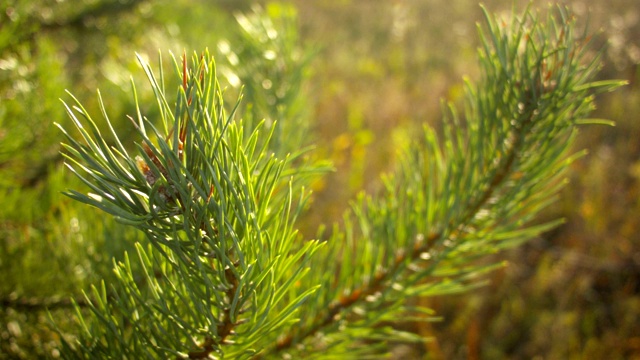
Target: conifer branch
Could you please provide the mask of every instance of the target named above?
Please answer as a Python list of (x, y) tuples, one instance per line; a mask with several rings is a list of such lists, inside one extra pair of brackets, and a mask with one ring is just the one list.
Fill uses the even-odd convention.
[[(284, 351), (294, 344), (294, 339), (301, 341), (312, 336), (334, 322), (336, 315), (360, 302), (364, 302), (367, 297), (386, 290), (389, 285), (390, 278), (408, 261), (412, 263), (420, 259), (421, 254), (429, 253), (434, 245), (442, 240), (444, 233), (429, 234), (425, 241), (417, 241), (412, 251), (407, 255), (402, 252), (396, 255), (394, 264), (390, 268), (378, 272), (370, 283), (365, 284), (330, 304), (325, 315), (317, 318), (312, 323), (308, 329), (297, 330), (295, 335), (289, 334), (279, 341), (275, 349), (277, 352)], [(507, 154), (502, 160), (497, 172), (489, 183), (489, 187), (485, 191), (478, 199), (475, 204), (471, 205), (468, 212), (458, 224), (448, 224), (452, 227), (457, 228), (449, 237), (454, 239), (459, 236), (468, 221), (474, 217), (511, 173), (514, 161), (518, 153), (524, 137), (524, 133), (528, 128), (533, 118), (534, 108), (526, 112), (529, 115), (520, 128), (514, 130), (514, 135), (516, 139)]]
[[(596, 59), (584, 65), (584, 44), (575, 44), (569, 16), (560, 8), (560, 22), (552, 18), (544, 25), (529, 10), (509, 26), (486, 14), (487, 37), (481, 30), (480, 60), (483, 78), (475, 88), (467, 84), (465, 115), (460, 119), (452, 105), (444, 121), (443, 142), (427, 127), (422, 141), (408, 145), (398, 169), (384, 180), (385, 190), (373, 196), (362, 195), (326, 242), (299, 242), (294, 223), (308, 196), (304, 189), (307, 171), (320, 172), (320, 166), (295, 167), (291, 157), (276, 158), (282, 151), (295, 147), (276, 125), (233, 120), (238, 104), (229, 113), (224, 106), (212, 58), (207, 54), (194, 56), (189, 67), (185, 56), (174, 64), (181, 81), (175, 101), (167, 99), (162, 71), (158, 79), (147, 63), (141, 62), (158, 101), (160, 126), (145, 118), (139, 107), (133, 121), (141, 140), (138, 157), (131, 157), (110, 124), (101, 99), (102, 113), (116, 142), (109, 146), (86, 110), (76, 100), (76, 106), (65, 106), (83, 141), (62, 130), (69, 141), (66, 156), (72, 170), (94, 193), (68, 192), (68, 196), (98, 208), (146, 233), (147, 245), (136, 244), (137, 260), (145, 278), (144, 287), (135, 281), (129, 257), (114, 267), (118, 280), (108, 292), (104, 284), (85, 299), (97, 325), (89, 327), (79, 311), (82, 338), (74, 345), (65, 343), (67, 353), (83, 358), (115, 354), (134, 359), (143, 348), (147, 357), (203, 359), (218, 355), (228, 358), (260, 358), (286, 352), (302, 357), (315, 350), (351, 359), (384, 351), (385, 340), (424, 341), (419, 337), (380, 324), (406, 318), (424, 320), (430, 309), (406, 305), (406, 298), (447, 294), (469, 290), (478, 276), (496, 267), (477, 265), (473, 260), (533, 237), (557, 225), (558, 221), (530, 226), (533, 217), (552, 201), (562, 184), (562, 173), (575, 156), (568, 156), (575, 126), (592, 108), (592, 92), (615, 89), (620, 82), (591, 82), (597, 67)], [(258, 27), (241, 17), (250, 38)], [(154, 277), (154, 268), (161, 268), (162, 278)], [(364, 341), (373, 344), (353, 350)], [(300, 101), (293, 92), (288, 101)], [(270, 32), (271, 22), (261, 26)], [(290, 139), (300, 140), (303, 131)]]
[[(443, 233), (430, 234), (424, 242), (419, 241), (415, 243), (413, 251), (408, 256), (403, 253), (397, 254), (393, 266), (388, 269), (378, 272), (371, 282), (353, 290), (348, 296), (343, 296), (329, 306), (325, 316), (320, 318), (313, 322), (309, 329), (296, 332), (296, 337), (298, 341), (303, 341), (307, 338), (312, 336), (325, 327), (333, 323), (336, 315), (358, 303), (364, 301), (367, 297), (379, 292), (385, 291), (391, 276), (397, 272), (401, 266), (407, 262), (414, 262), (420, 258), (421, 254), (427, 253), (431, 251), (433, 245), (443, 238)], [(489, 187), (481, 197), (475, 206), (471, 207), (467, 216), (465, 216), (465, 220), (470, 220), (491, 196), (499, 185), (505, 180), (509, 173), (516, 155), (516, 149), (520, 142), (518, 141), (505, 159), (504, 164), (491, 182)], [(279, 341), (276, 347), (276, 351), (283, 351), (290, 347), (293, 343), (295, 335), (291, 334)], [(463, 221), (460, 225), (453, 225), (458, 227), (458, 233), (464, 226), (467, 221)], [(452, 233), (451, 238), (456, 238), (456, 233)]]
[[(337, 324), (352, 321), (345, 318), (355, 306), (379, 312), (368, 305), (376, 294), (393, 294), (394, 281), (402, 283), (403, 272), (423, 261), (423, 255), (439, 254), (432, 258), (432, 264), (419, 276), (422, 284), (437, 280), (433, 271), (461, 245), (480, 241), (477, 237), (510, 228), (513, 215), (484, 224), (477, 222), (487, 210), (508, 199), (513, 190), (535, 182), (524, 182), (522, 172), (538, 173), (541, 162), (531, 162), (525, 157), (529, 152), (552, 153), (545, 168), (555, 168), (546, 179), (537, 182), (552, 185), (571, 158), (563, 161), (562, 157), (569, 147), (564, 137), (573, 132), (572, 128), (591, 108), (589, 97), (583, 90), (603, 86), (599, 91), (607, 91), (622, 84), (616, 81), (590, 85), (585, 74), (592, 74), (598, 63), (594, 60), (582, 68), (579, 63), (582, 59), (585, 44), (570, 37), (572, 21), (560, 8), (561, 23), (555, 27), (551, 19), (548, 25), (551, 30), (547, 33), (528, 10), (522, 20), (514, 21), (509, 30), (485, 13), (493, 48), (485, 44), (483, 62), (488, 77), (485, 83), (469, 95), (469, 109), (481, 109), (476, 112), (467, 112), (466, 126), (461, 126), (454, 117), (455, 135), (446, 134), (448, 152), (436, 156), (448, 158), (451, 163), (471, 164), (466, 158), (469, 151), (477, 151), (470, 143), (477, 147), (490, 147), (498, 161), (490, 165), (489, 170), (479, 171), (480, 179), (475, 181), (486, 186), (476, 195), (469, 189), (458, 189), (458, 192), (469, 191), (471, 195), (459, 204), (463, 210), (458, 216), (450, 216), (442, 230), (431, 234), (424, 240), (424, 236), (417, 236), (415, 241), (388, 238), (384, 239), (368, 237), (356, 240), (355, 249), (361, 244), (384, 244), (406, 243), (411, 250), (398, 249), (394, 261), (388, 266), (380, 265), (371, 280), (364, 276), (360, 285), (353, 287), (340, 276), (331, 284), (335, 297), (327, 299), (316, 316), (280, 339), (273, 352), (292, 350), (293, 346), (307, 342), (310, 338), (335, 331)], [(473, 176), (474, 166), (487, 160), (475, 158), (475, 165), (460, 165), (468, 174), (452, 166), (446, 176)], [(478, 128), (494, 126), (503, 132), (500, 136), (473, 133), (474, 120), (482, 123)], [(524, 236), (528, 238), (557, 224), (553, 222), (548, 224), (521, 230), (523, 235), (514, 232), (512, 236)], [(477, 104), (476, 96), (483, 91), (498, 97), (495, 101)], [(538, 134), (544, 126), (565, 130), (543, 138)], [(358, 254), (369, 251), (362, 247), (353, 251), (354, 258), (352, 268), (362, 262)], [(525, 47), (524, 54), (517, 54), (522, 42)], [(376, 214), (362, 220), (369, 227), (366, 222), (376, 218)], [(500, 123), (507, 124), (508, 132), (500, 129)], [(549, 195), (559, 188), (550, 185)], [(399, 195), (390, 190), (389, 199)], [(444, 177), (444, 183), (458, 181)], [(562, 167), (556, 168), (555, 161), (561, 161)], [(396, 187), (402, 192), (403, 182)], [(366, 233), (382, 235), (371, 230)], [(513, 114), (504, 110), (512, 108)], [(461, 132), (469, 138), (460, 137)]]

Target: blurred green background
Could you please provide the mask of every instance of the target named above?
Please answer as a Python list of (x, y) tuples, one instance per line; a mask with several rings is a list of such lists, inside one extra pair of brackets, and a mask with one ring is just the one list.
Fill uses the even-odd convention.
[[(350, 199), (360, 190), (375, 191), (379, 186), (378, 175), (392, 168), (398, 144), (409, 139), (422, 122), (438, 126), (441, 100), (462, 101), (462, 77), (476, 78), (476, 23), (482, 19), (479, 3), (469, 0), (293, 0), (281, 5), (264, 1), (205, 0), (7, 0), (0, 9), (0, 359), (54, 357), (57, 334), (50, 330), (46, 306), (60, 327), (70, 321), (70, 296), (81, 300), (81, 292), (100, 279), (112, 278), (111, 265), (141, 235), (61, 195), (62, 190), (80, 185), (63, 166), (59, 143), (63, 138), (52, 122), (69, 123), (59, 98), (69, 100), (65, 88), (78, 97), (89, 111), (99, 116), (96, 90), (99, 86), (111, 119), (128, 142), (136, 141), (126, 115), (135, 113), (130, 82), (132, 73), (145, 112), (152, 115), (154, 103), (134, 57), (136, 52), (153, 62), (159, 50), (178, 54), (209, 49), (218, 55), (220, 69), (247, 69), (240, 80), (257, 82), (269, 91), (259, 65), (234, 64), (233, 54), (251, 50), (233, 15), (251, 12), (258, 3), (269, 14), (287, 20), (276, 25), (300, 31), (286, 34), (285, 46), (297, 43), (296, 51), (311, 55), (295, 113), (308, 120), (317, 156), (331, 159), (337, 170), (315, 185), (315, 199), (301, 225), (306, 236), (313, 237), (318, 224), (339, 220)], [(577, 148), (588, 148), (590, 154), (573, 164), (569, 186), (545, 217), (566, 217), (566, 224), (516, 249), (496, 255), (496, 259), (507, 259), (509, 265), (492, 274), (487, 285), (474, 293), (451, 297), (414, 300), (434, 308), (443, 318), (439, 323), (401, 325), (433, 340), (423, 347), (394, 346), (396, 358), (459, 359), (640, 359), (640, 65), (640, 6), (636, 0), (565, 1), (582, 25), (588, 22), (593, 34), (593, 51), (604, 49), (602, 79), (628, 79), (630, 86), (597, 99), (598, 109), (593, 117), (613, 119), (617, 127), (583, 127)], [(520, 11), (528, 2), (483, 1), (490, 12), (508, 16), (513, 5)], [(229, 93), (234, 94), (237, 84), (228, 76)], [(548, 1), (533, 1), (544, 12)], [(276, 111), (262, 117), (284, 116)]]

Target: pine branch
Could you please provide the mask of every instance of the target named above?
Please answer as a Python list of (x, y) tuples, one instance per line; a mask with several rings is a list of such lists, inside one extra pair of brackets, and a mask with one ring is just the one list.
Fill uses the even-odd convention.
[[(336, 300), (330, 304), (325, 315), (315, 319), (308, 329), (297, 330), (295, 334), (289, 334), (279, 341), (275, 349), (278, 352), (285, 351), (294, 344), (294, 337), (298, 342), (313, 336), (327, 326), (333, 324), (337, 315), (359, 303), (365, 302), (368, 297), (380, 292), (388, 291), (389, 281), (400, 269), (407, 262), (413, 263), (420, 259), (421, 255), (430, 252), (435, 244), (441, 242), (444, 238), (444, 232), (429, 235), (425, 241), (417, 241), (413, 249), (408, 255), (403, 252), (398, 253), (393, 264), (390, 268), (377, 273), (372, 282), (355, 289), (348, 295)], [(530, 127), (535, 109), (531, 108), (526, 111), (529, 115), (520, 128), (514, 130), (515, 141), (507, 155), (501, 160), (501, 164), (486, 190), (478, 199), (475, 204), (471, 205), (468, 212), (458, 224), (449, 224), (450, 229), (457, 228), (452, 232), (448, 231), (450, 239), (455, 239), (462, 234), (462, 230), (467, 224), (487, 202), (505, 181), (511, 173), (515, 159), (518, 154), (524, 138), (524, 133)]]
[(296, 167), (295, 155), (278, 159), (279, 150), (294, 148), (274, 125), (233, 120), (238, 104), (229, 111), (224, 105), (214, 63), (208, 53), (174, 61), (174, 70), (181, 80), (175, 99), (167, 96), (162, 70), (159, 77), (140, 59), (157, 99), (159, 122), (150, 122), (138, 107), (132, 121), (140, 139), (135, 157), (119, 140), (100, 97), (101, 114), (116, 142), (107, 145), (96, 122), (76, 99), (73, 106), (64, 104), (81, 140), (61, 128), (68, 141), (65, 156), (71, 169), (92, 191), (88, 194), (69, 190), (68, 196), (102, 210), (146, 233), (147, 243), (136, 245), (137, 264), (145, 281), (136, 280), (130, 256), (113, 266), (118, 280), (108, 290), (104, 284), (85, 297), (86, 305), (94, 317), (90, 327), (78, 310), (81, 333), (76, 344), (63, 343), (68, 357), (179, 358), (260, 358), (285, 353), (300, 358), (316, 352), (328, 357), (356, 358), (380, 354), (388, 341), (424, 341), (420, 337), (383, 325), (407, 319), (425, 321), (430, 309), (407, 305), (407, 298), (448, 294), (471, 290), (479, 277), (497, 265), (478, 265), (474, 260), (534, 237), (558, 224), (559, 220), (532, 226), (535, 216), (556, 199), (566, 167), (578, 155), (570, 155), (575, 128), (592, 109), (593, 92), (615, 89), (620, 82), (591, 82), (599, 64), (585, 55), (586, 37), (575, 36), (569, 15), (560, 7), (559, 20), (551, 17), (543, 24), (529, 10), (508, 24), (485, 13), (487, 33), (480, 29), (482, 42), (479, 54), (483, 77), (476, 86), (467, 83), (464, 117), (450, 105), (441, 137), (427, 127), (423, 139), (408, 146), (396, 171), (384, 178), (385, 190), (373, 196), (362, 195), (324, 243), (299, 241), (294, 224), (306, 201), (307, 174), (323, 170), (318, 164)]
[[(309, 329), (296, 332), (295, 337), (300, 341), (313, 336), (325, 327), (333, 323), (336, 315), (358, 303), (364, 302), (366, 298), (380, 292), (385, 292), (391, 278), (407, 261), (412, 263), (418, 260), (422, 254), (430, 252), (435, 243), (442, 241), (444, 233), (430, 234), (424, 242), (420, 241), (415, 243), (413, 251), (406, 255), (402, 252), (396, 255), (394, 264), (388, 269), (377, 273), (371, 282), (353, 290), (348, 296), (344, 296), (331, 304), (325, 316), (313, 322)], [(488, 189), (480, 197), (476, 204), (472, 206), (462, 222), (458, 225), (454, 224), (449, 225), (459, 228), (449, 236), (455, 239), (469, 220), (474, 217), (496, 190), (505, 180), (509, 174), (521, 142), (517, 140), (508, 156), (503, 160), (504, 164), (492, 180)], [(277, 344), (276, 351), (283, 351), (292, 346), (294, 339), (294, 334), (287, 336)], [(519, 135), (518, 140), (523, 138)]]
[[(266, 152), (273, 130), (259, 139), (263, 127), (259, 124), (245, 137), (241, 123), (232, 121), (235, 107), (228, 115), (224, 107), (212, 57), (205, 53), (194, 57), (189, 67), (185, 56), (175, 66), (182, 79), (174, 110), (166, 99), (162, 73), (158, 79), (147, 63), (141, 62), (158, 100), (164, 135), (139, 112), (133, 121), (143, 143), (138, 146), (140, 155), (133, 158), (118, 139), (102, 104), (103, 115), (115, 139), (115, 145), (108, 145), (88, 112), (76, 101), (76, 106), (65, 106), (82, 138), (82, 144), (61, 127), (68, 140), (66, 157), (70, 168), (94, 192), (87, 195), (71, 190), (68, 196), (113, 214), (119, 221), (137, 227), (147, 235), (149, 249), (136, 245), (137, 255), (146, 279), (144, 288), (135, 282), (129, 257), (114, 267), (118, 280), (108, 292), (105, 286), (93, 289), (91, 297), (86, 296), (90, 309), (106, 328), (83, 328), (83, 334), (89, 339), (74, 346), (67, 343), (70, 353), (98, 356), (116, 353), (132, 355), (137, 347), (149, 348), (159, 357), (204, 358), (213, 354), (254, 354), (253, 344), (259, 343), (291, 321), (298, 308), (315, 288), (298, 293), (292, 302), (278, 306), (290, 290), (308, 271), (307, 263), (320, 244), (312, 241), (294, 250), (295, 232), (292, 225), (307, 196), (302, 188), (285, 174), (295, 173), (291, 159), (279, 160)], [(155, 278), (151, 269), (161, 267), (162, 279)], [(116, 311), (124, 315), (122, 319), (105, 315)], [(112, 343), (122, 344), (117, 347), (101, 346)]]
[[(399, 184), (390, 186), (380, 202), (369, 210), (357, 205), (354, 212), (361, 223), (362, 238), (356, 238), (349, 226), (345, 231), (346, 249), (326, 253), (328, 259), (343, 251), (342, 263), (337, 267), (335, 279), (326, 285), (332, 295), (319, 298), (318, 314), (280, 339), (273, 352), (298, 351), (313, 338), (326, 344), (315, 351), (326, 352), (332, 345), (331, 335), (344, 340), (351, 335), (340, 336), (336, 331), (348, 333), (349, 323), (365, 316), (369, 318), (401, 316), (403, 307), (393, 311), (384, 309), (383, 303), (396, 304), (405, 296), (435, 294), (430, 285), (443, 281), (437, 274), (445, 269), (450, 278), (462, 280), (470, 275), (488, 270), (473, 266), (471, 260), (491, 251), (491, 237), (499, 239), (498, 246), (528, 239), (557, 225), (558, 221), (527, 227), (522, 225), (550, 202), (562, 182), (557, 180), (573, 157), (566, 157), (574, 127), (592, 108), (590, 95), (584, 90), (597, 89), (605, 92), (622, 83), (618, 82), (589, 83), (598, 61), (582, 65), (586, 37), (577, 40), (572, 37), (572, 21), (560, 7), (560, 22), (551, 18), (543, 25), (527, 10), (523, 18), (513, 21), (510, 27), (485, 13), (489, 35), (481, 52), (481, 63), (486, 77), (476, 90), (468, 90), (466, 120), (460, 121), (454, 112), (445, 127), (445, 146), (437, 148), (434, 137), (427, 135), (428, 148), (435, 153), (432, 166), (425, 160), (417, 161), (409, 160), (395, 179)], [(441, 190), (440, 204), (453, 195), (452, 209), (440, 210), (444, 225), (433, 224), (439, 231), (430, 230), (389, 213), (393, 203), (401, 204), (410, 192), (413, 198), (426, 199)], [(431, 176), (421, 180), (422, 187), (404, 181), (422, 167), (437, 168), (435, 161), (447, 161), (440, 178)], [(408, 238), (389, 237), (385, 232), (373, 230), (378, 222), (395, 225), (400, 229), (416, 229), (418, 233), (402, 231)], [(421, 215), (423, 205), (411, 201), (403, 208)], [(366, 271), (358, 268), (372, 260), (380, 261), (377, 265), (366, 265)], [(336, 353), (348, 357), (357, 356), (344, 349)], [(393, 263), (386, 260), (390, 255), (378, 257), (376, 253), (393, 254)], [(460, 291), (465, 286), (458, 286), (441, 292)], [(376, 326), (377, 320), (370, 323), (363, 319), (363, 326)], [(542, 195), (534, 196), (529, 188), (537, 188)], [(335, 236), (330, 242), (341, 243), (341, 237)], [(376, 330), (359, 328), (366, 334)], [(494, 211), (495, 218), (483, 219)], [(434, 212), (427, 205), (424, 213)], [(427, 258), (430, 265), (421, 267)], [(344, 271), (343, 266), (356, 271)], [(459, 184), (470, 183), (471, 188)]]

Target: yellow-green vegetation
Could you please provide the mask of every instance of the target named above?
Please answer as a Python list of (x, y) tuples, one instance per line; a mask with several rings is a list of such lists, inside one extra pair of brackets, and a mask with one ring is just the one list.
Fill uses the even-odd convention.
[[(61, 194), (68, 189), (87, 190), (64, 166), (59, 143), (65, 140), (54, 122), (69, 130), (73, 127), (59, 98), (71, 104), (68, 88), (89, 113), (98, 118), (101, 112), (96, 90), (99, 86), (109, 118), (121, 141), (132, 150), (141, 137), (129, 118), (141, 113), (154, 122), (163, 117), (151, 87), (143, 82), (135, 54), (155, 65), (158, 49), (180, 55), (208, 48), (214, 56), (226, 103), (233, 104), (239, 93), (245, 94), (240, 107), (247, 130), (271, 126), (276, 119), (297, 119), (272, 133), (273, 153), (286, 154), (313, 143), (317, 147), (297, 160), (296, 167), (322, 158), (329, 159), (336, 170), (309, 183), (314, 193), (297, 223), (303, 239), (316, 238), (318, 225), (344, 221), (343, 214), (362, 189), (373, 195), (386, 189), (379, 175), (399, 167), (401, 149), (420, 132), (424, 122), (441, 131), (444, 100), (464, 106), (465, 77), (473, 82), (482, 78), (475, 56), (481, 43), (476, 26), (484, 17), (480, 6), (475, 1), (357, 0), (290, 1), (283, 5), (264, 1), (113, 0), (81, 1), (9, 0), (0, 5), (0, 246), (0, 359), (58, 357), (61, 340), (51, 321), (73, 342), (75, 328), (73, 298), (84, 316), (92, 316), (83, 293), (104, 280), (108, 287), (122, 275), (113, 273), (114, 262), (124, 262), (128, 252), (135, 283), (146, 280), (134, 257), (134, 243), (145, 241), (143, 233)], [(435, 310), (438, 322), (404, 321), (396, 328), (410, 331), (428, 342), (390, 344), (393, 358), (474, 359), (553, 358), (622, 359), (640, 357), (640, 124), (640, 11), (635, 0), (565, 1), (580, 30), (586, 25), (593, 34), (586, 59), (601, 51), (602, 68), (595, 80), (622, 79), (630, 84), (614, 92), (598, 95), (591, 118), (615, 120), (616, 126), (582, 126), (573, 148), (589, 150), (589, 154), (572, 163), (567, 174), (571, 184), (559, 193), (560, 199), (535, 219), (540, 225), (561, 217), (567, 222), (519, 246), (484, 258), (480, 264), (491, 264), (505, 260), (507, 265), (485, 275), (486, 285), (464, 294), (414, 298), (410, 303)], [(484, 1), (485, 7), (508, 25), (513, 9), (520, 15), (526, 2)], [(180, 83), (170, 58), (164, 56), (167, 86), (172, 92)], [(546, 1), (534, 1), (528, 6), (544, 15), (549, 9)], [(107, 143), (116, 139), (100, 122)], [(130, 85), (134, 73), (137, 100)], [(329, 238), (335, 230), (329, 229), (322, 235)]]

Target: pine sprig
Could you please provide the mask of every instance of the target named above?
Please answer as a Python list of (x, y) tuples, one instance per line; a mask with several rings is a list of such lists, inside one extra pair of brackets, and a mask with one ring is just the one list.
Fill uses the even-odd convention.
[[(66, 195), (112, 214), (121, 222), (137, 227), (147, 235), (149, 246), (137, 245), (137, 259), (145, 273), (144, 284), (135, 282), (130, 259), (114, 265), (119, 281), (110, 288), (95, 289), (86, 299), (98, 321), (94, 327), (83, 326), (84, 332), (72, 357), (91, 358), (102, 355), (121, 354), (134, 358), (145, 353), (150, 357), (206, 358), (214, 353), (243, 357), (255, 352), (263, 338), (293, 321), (300, 305), (316, 287), (295, 294), (293, 301), (273, 309), (308, 271), (307, 262), (319, 245), (313, 240), (294, 250), (296, 235), (293, 223), (307, 196), (305, 192), (292, 186), (292, 180), (283, 174), (291, 168), (291, 161), (278, 159), (257, 146), (259, 139), (267, 144), (271, 133), (263, 134), (259, 125), (247, 136), (243, 133), (242, 122), (233, 120), (234, 109), (226, 112), (211, 55), (194, 56), (190, 67), (185, 56), (181, 62), (174, 61), (175, 68), (182, 80), (175, 99), (175, 108), (170, 110), (163, 79), (158, 80), (149, 66), (140, 59), (161, 108), (161, 131), (139, 111), (133, 123), (142, 141), (136, 145), (139, 155), (133, 158), (114, 132), (115, 145), (108, 144), (89, 114), (77, 101), (74, 107), (65, 105), (83, 140), (82, 144), (62, 128), (69, 142), (65, 147), (69, 166), (93, 191), (89, 195), (71, 191)], [(103, 109), (103, 117), (112, 131), (108, 118)]]
[(408, 297), (443, 295), (467, 290), (477, 284), (477, 277), (497, 265), (475, 265), (474, 260), (532, 238), (560, 224), (562, 219), (537, 225), (530, 222), (553, 201), (563, 184), (564, 169), (581, 153), (570, 155), (576, 125), (582, 123), (592, 109), (594, 92), (609, 91), (621, 85), (619, 81), (592, 82), (599, 65), (597, 56), (589, 60), (586, 50), (588, 37), (574, 34), (574, 22), (564, 8), (558, 8), (557, 18), (551, 15), (543, 22), (528, 9), (521, 18), (514, 17), (509, 25), (491, 15), (485, 10), (485, 29), (479, 28), (482, 42), (479, 57), (483, 76), (477, 85), (467, 83), (465, 111), (462, 117), (450, 105), (441, 140), (427, 127), (423, 141), (408, 151), (397, 172), (387, 177), (385, 192), (376, 197), (364, 196), (347, 216), (345, 231), (336, 231), (328, 244), (314, 260), (320, 266), (332, 266), (330, 259), (341, 258), (334, 270), (307, 280), (324, 285), (313, 299), (319, 304), (309, 316), (278, 342), (273, 351), (300, 354), (317, 351), (352, 358), (352, 348), (363, 344), (352, 340), (403, 340), (401, 333), (380, 335), (382, 319), (400, 318), (415, 311), (404, 305)]

